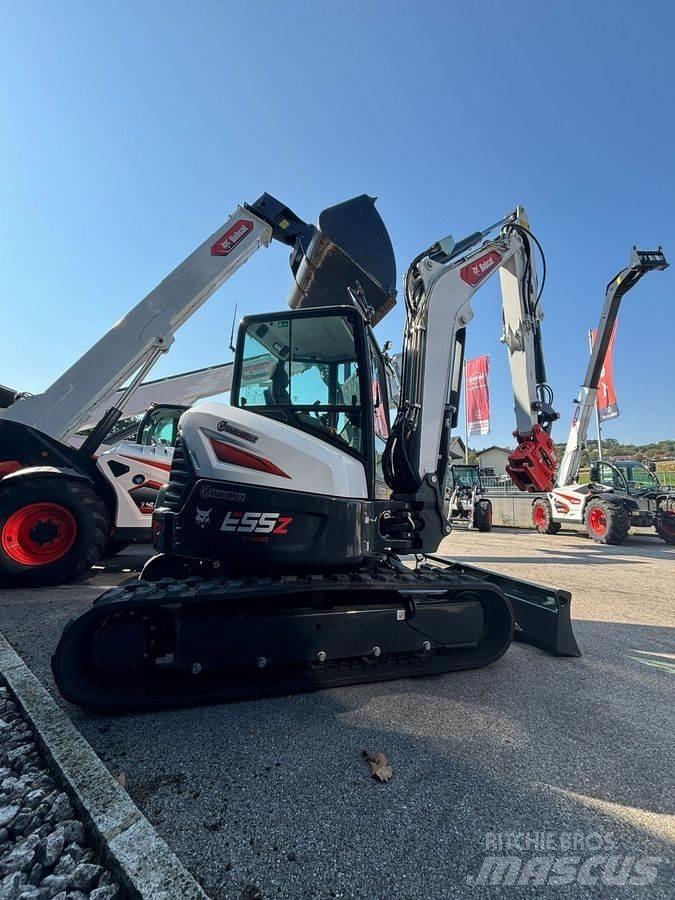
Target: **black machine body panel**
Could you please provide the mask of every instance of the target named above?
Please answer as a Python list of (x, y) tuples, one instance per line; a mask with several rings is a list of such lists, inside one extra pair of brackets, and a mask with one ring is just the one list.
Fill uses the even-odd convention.
[(164, 505), (156, 509), (153, 524), (153, 544), (158, 551), (184, 556), (251, 565), (257, 561), (290, 567), (294, 565), (338, 566), (359, 564), (364, 558), (371, 544), (370, 539), (372, 504), (365, 500), (338, 498), (301, 492), (282, 491), (263, 487), (203, 479), (194, 482), (181, 509), (174, 511)]

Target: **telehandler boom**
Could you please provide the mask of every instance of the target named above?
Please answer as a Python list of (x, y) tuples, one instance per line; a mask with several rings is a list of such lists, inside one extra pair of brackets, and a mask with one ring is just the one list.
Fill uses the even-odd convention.
[[(255, 203), (238, 207), (225, 224), (211, 235), (44, 392), (31, 396), (6, 388), (0, 389), (0, 480), (0, 580), (19, 585), (52, 584), (74, 579), (97, 561), (111, 539), (116, 524), (115, 539), (132, 540), (136, 531), (148, 528), (137, 502), (151, 481), (158, 488), (170, 469), (170, 459), (154, 458), (149, 451), (139, 471), (131, 471), (127, 461), (97, 452), (155, 362), (171, 348), (176, 331), (261, 247), (267, 247), (273, 238), (293, 247), (299, 239), (308, 244), (317, 231), (274, 198), (264, 193)], [(364, 197), (351, 201), (353, 233), (366, 242), (372, 202)], [(94, 419), (95, 426), (79, 447), (72, 447), (75, 432)]]

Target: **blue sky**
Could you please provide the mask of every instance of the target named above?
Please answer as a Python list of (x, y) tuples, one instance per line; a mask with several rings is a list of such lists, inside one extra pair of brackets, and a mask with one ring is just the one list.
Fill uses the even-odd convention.
[[(586, 331), (597, 324), (607, 280), (628, 262), (632, 243), (648, 247), (662, 243), (675, 264), (674, 6), (664, 2), (469, 3), (330, 2), (164, 3), (3, 3), (0, 39), (0, 271), (0, 382), (35, 392), (44, 388), (227, 217), (238, 202), (255, 200), (266, 189), (305, 217), (314, 218), (320, 209), (362, 192), (374, 194), (395, 246), (400, 278), (416, 253), (450, 231), (457, 237), (493, 222), (522, 202), (546, 251), (549, 273), (542, 305), (549, 377), (563, 418), (554, 436), (564, 440), (588, 354)], [(647, 276), (623, 303), (615, 360), (621, 417), (606, 425), (605, 435), (642, 442), (675, 437), (674, 403), (675, 265), (669, 271)], [(286, 248), (275, 244), (236, 275), (179, 333), (174, 347), (153, 372), (158, 376), (229, 359), (227, 345), (235, 300), (241, 313), (277, 309), (284, 305), (290, 282)], [(501, 321), (497, 279), (477, 294), (468, 354), (492, 356), (493, 433), (474, 444), (510, 443), (513, 417), (505, 350), (498, 341)], [(378, 338), (401, 345), (403, 303), (378, 328)]]

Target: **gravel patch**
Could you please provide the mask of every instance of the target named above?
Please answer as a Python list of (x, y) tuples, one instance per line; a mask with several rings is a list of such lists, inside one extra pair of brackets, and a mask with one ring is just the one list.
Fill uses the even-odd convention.
[(122, 900), (123, 893), (109, 871), (99, 863), (94, 850), (88, 844), (84, 826), (75, 814), (68, 795), (61, 791), (41, 759), (31, 731), (7, 688), (0, 683), (0, 900), (109, 900)]

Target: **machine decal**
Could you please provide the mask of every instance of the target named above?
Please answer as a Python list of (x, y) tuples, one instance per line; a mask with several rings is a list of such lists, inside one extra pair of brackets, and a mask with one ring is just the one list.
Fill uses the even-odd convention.
[(478, 285), (502, 260), (502, 255), (494, 249), (471, 263), (464, 266), (460, 271), (460, 276), (463, 281), (472, 286)]
[(216, 456), (219, 461), (228, 463), (241, 467), (252, 469), (281, 477), (291, 479), (291, 477), (272, 462), (220, 440), (211, 438), (210, 442)]
[(234, 436), (239, 437), (251, 443), (255, 443), (259, 440), (259, 436), (231, 424), (225, 420), (220, 420), (217, 425), (217, 430), (220, 432), (226, 432)]
[(148, 480), (130, 489), (129, 493), (132, 499), (142, 514), (151, 515), (154, 510), (159, 489), (162, 487), (161, 483)]
[(288, 529), (294, 518), (270, 512), (250, 512), (228, 511), (219, 530), (228, 532), (283, 535), (288, 533)]
[(577, 505), (581, 502), (579, 498), (571, 495), (565, 494), (558, 492), (558, 496), (562, 497), (566, 500), (569, 500), (572, 504)]
[(227, 256), (240, 242), (244, 237), (252, 231), (254, 226), (252, 220), (239, 220), (225, 232), (211, 247), (211, 256)]
[(195, 522), (199, 527), (203, 528), (210, 523), (210, 515), (213, 509), (203, 510), (197, 508), (195, 518)]
[(145, 476), (144, 475), (139, 473), (139, 474), (133, 476), (132, 481), (134, 485), (139, 485), (143, 484), (145, 480)]
[(171, 463), (166, 463), (146, 458), (133, 456), (128, 454), (120, 454), (121, 456), (149, 466), (163, 470), (167, 472), (171, 470)]
[(199, 493), (201, 498), (206, 499), (219, 499), (240, 502), (246, 501), (246, 494), (243, 492), (224, 489), (208, 485), (203, 485), (200, 489)]

